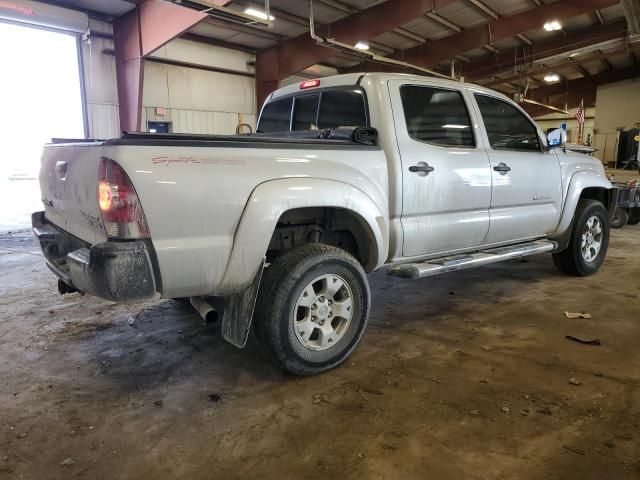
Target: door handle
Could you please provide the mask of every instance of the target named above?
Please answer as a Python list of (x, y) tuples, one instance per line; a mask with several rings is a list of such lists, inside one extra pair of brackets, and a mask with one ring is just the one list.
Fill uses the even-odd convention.
[(497, 172), (498, 172), (502, 175), (506, 175), (512, 169), (506, 163), (502, 162), (501, 162), (492, 169)]
[(434, 167), (429, 166), (426, 162), (418, 162), (418, 164), (409, 167), (409, 171), (413, 173), (417, 173), (420, 176), (427, 176), (427, 175), (435, 170)]

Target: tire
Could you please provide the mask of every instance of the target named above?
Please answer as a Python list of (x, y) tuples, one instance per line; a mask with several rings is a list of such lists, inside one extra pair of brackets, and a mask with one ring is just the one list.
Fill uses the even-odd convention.
[(628, 224), (631, 225), (636, 225), (640, 223), (640, 208), (632, 208), (628, 210)]
[[(282, 368), (296, 375), (313, 375), (329, 370), (343, 363), (358, 345), (367, 324), (370, 306), (370, 292), (365, 272), (357, 260), (350, 254), (338, 248), (322, 244), (312, 244), (296, 248), (279, 257), (265, 270), (257, 300), (253, 328), (259, 342)], [(337, 308), (340, 312), (334, 313)]]
[(629, 218), (628, 214), (626, 210), (622, 208), (616, 208), (614, 216), (610, 221), (610, 226), (615, 229), (619, 229), (625, 226), (628, 222)]
[[(608, 247), (610, 234), (608, 214), (603, 204), (595, 200), (584, 199), (579, 201), (575, 214), (568, 248), (561, 252), (553, 254), (554, 263), (558, 269), (564, 273), (575, 276), (588, 276), (597, 272), (605, 259)], [(583, 240), (589, 241), (593, 240), (592, 246), (583, 250)], [(594, 248), (597, 242), (599, 249)], [(600, 233), (593, 233), (599, 229)]]

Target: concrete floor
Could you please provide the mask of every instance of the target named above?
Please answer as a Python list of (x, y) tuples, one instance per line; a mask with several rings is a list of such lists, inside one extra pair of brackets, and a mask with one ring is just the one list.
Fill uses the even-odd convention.
[[(204, 326), (195, 312), (172, 301), (124, 306), (75, 295), (60, 297), (30, 234), (0, 236), (0, 479), (140, 478), (277, 479), (638, 479), (640, 468), (640, 227), (614, 231), (608, 258), (600, 274), (583, 280), (557, 274), (549, 255), (412, 282), (375, 274), (371, 276), (374, 303), (369, 328), (359, 349), (344, 367), (314, 378), (294, 378), (273, 367), (253, 344), (242, 352), (222, 341), (213, 326)], [(602, 346), (582, 345), (565, 339), (565, 335), (601, 340)], [(590, 312), (592, 320), (568, 320), (565, 311)]]

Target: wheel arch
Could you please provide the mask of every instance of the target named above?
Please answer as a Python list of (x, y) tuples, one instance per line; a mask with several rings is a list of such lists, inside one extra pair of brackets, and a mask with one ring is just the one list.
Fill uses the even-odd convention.
[(574, 217), (578, 204), (581, 199), (591, 199), (599, 201), (604, 205), (608, 212), (610, 219), (613, 216), (617, 202), (618, 189), (613, 186), (602, 174), (594, 171), (580, 171), (574, 173), (571, 177), (568, 187), (560, 220), (555, 231), (550, 237), (558, 243), (558, 251), (563, 250), (568, 244)]
[(380, 245), (375, 241), (376, 236), (371, 226), (363, 216), (354, 210), (341, 207), (329, 206), (321, 207), (296, 207), (285, 210), (278, 219), (267, 251), (267, 258), (278, 256), (286, 251), (306, 243), (322, 243), (340, 248), (352, 254), (361, 264), (366, 271), (371, 271), (375, 269), (378, 262)]
[(269, 248), (277, 231), (279, 222), (304, 214), (313, 211), (332, 212), (334, 217), (339, 211), (341, 216), (353, 220), (351, 232), (355, 237), (359, 247), (367, 253), (362, 256), (364, 260), (363, 265), (366, 271), (373, 271), (385, 262), (388, 254), (388, 213), (385, 205), (380, 207), (366, 193), (350, 184), (332, 180), (309, 178), (288, 178), (269, 181), (261, 184), (253, 191), (246, 205), (234, 236), (233, 249), (222, 281), (216, 290), (217, 295), (232, 294), (244, 289), (254, 276)]

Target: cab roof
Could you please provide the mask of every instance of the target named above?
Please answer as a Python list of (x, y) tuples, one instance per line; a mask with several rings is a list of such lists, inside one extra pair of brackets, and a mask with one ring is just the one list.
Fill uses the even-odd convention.
[[(511, 100), (503, 94), (494, 90), (479, 85), (441, 78), (422, 75), (398, 73), (384, 73), (380, 72), (370, 73), (361, 72), (363, 73), (352, 73), (318, 78), (320, 83), (316, 88), (328, 88), (362, 84), (365, 80), (373, 83), (380, 82), (385, 82), (389, 80), (400, 80), (413, 81), (431, 84), (435, 86), (454, 88), (463, 88), (478, 92), (490, 94), (504, 99)], [(314, 88), (309, 88), (301, 91), (301, 83), (297, 82), (274, 91), (268, 98), (268, 101), (281, 97), (303, 92), (312, 92)]]

